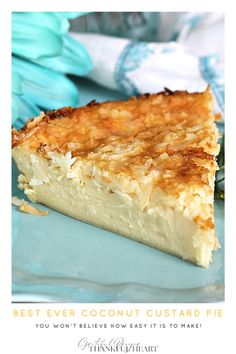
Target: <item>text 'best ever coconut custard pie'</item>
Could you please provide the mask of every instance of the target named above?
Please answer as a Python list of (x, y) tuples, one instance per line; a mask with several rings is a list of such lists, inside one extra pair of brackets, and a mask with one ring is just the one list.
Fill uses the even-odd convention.
[(214, 122), (219, 116), (213, 114), (211, 92), (209, 87), (204, 93), (175, 92), (167, 91), (156, 94), (148, 94), (125, 101), (106, 102), (99, 104), (94, 101), (82, 108), (65, 108), (41, 115), (27, 122), (24, 128), (19, 131), (13, 130), (13, 156), (21, 173), (18, 178), (19, 186), (32, 201), (37, 201), (72, 217), (101, 227), (208, 268), (212, 255), (212, 251), (218, 248), (219, 244), (215, 234), (213, 201), (215, 172), (217, 168), (216, 157), (219, 151), (218, 138), (218, 131)]

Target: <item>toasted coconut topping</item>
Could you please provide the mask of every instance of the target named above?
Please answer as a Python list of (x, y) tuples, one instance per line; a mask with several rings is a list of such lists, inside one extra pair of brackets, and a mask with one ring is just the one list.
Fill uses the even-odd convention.
[(220, 117), (212, 115), (212, 96), (209, 87), (204, 93), (173, 92), (168, 90), (162, 93), (142, 96), (124, 101), (107, 102), (100, 104), (93, 102), (84, 107), (75, 109), (69, 107), (54, 111), (29, 121), (23, 129), (19, 131), (13, 130), (13, 147), (21, 145), (30, 150), (36, 150), (40, 154), (47, 156), (49, 151), (64, 154), (70, 151), (73, 157), (83, 160), (94, 161), (95, 165), (114, 173), (127, 173), (131, 178), (135, 178), (137, 168), (142, 167), (145, 171), (145, 175), (157, 170), (160, 172), (156, 181), (161, 187), (170, 189), (182, 184), (191, 183), (205, 184), (209, 173), (214, 173), (217, 168), (215, 157), (219, 150), (217, 142), (218, 134), (214, 121)]
[[(18, 147), (44, 157), (54, 165), (61, 162), (62, 156), (64, 169), (60, 168), (61, 173), (70, 178), (75, 178), (81, 165), (87, 166), (89, 179), (101, 174), (103, 183), (112, 184), (114, 180), (122, 185), (122, 190), (131, 193), (141, 193), (141, 208), (145, 208), (154, 194), (157, 187), (187, 203), (183, 198), (184, 193), (191, 193), (196, 198), (200, 198), (205, 200), (206, 196), (213, 196), (214, 175), (217, 168), (215, 156), (219, 153), (219, 146), (217, 142), (219, 135), (214, 121), (219, 119), (219, 115), (212, 114), (212, 96), (209, 87), (204, 93), (173, 92), (167, 89), (163, 93), (155, 94), (147, 94), (124, 101), (105, 102), (100, 104), (94, 101), (84, 107), (75, 109), (69, 107), (48, 113), (40, 118), (29, 121), (21, 131), (12, 130), (13, 137), (12, 144), (13, 148)], [(203, 228), (214, 228), (212, 207), (213, 201), (211, 197), (208, 201), (203, 203), (200, 209), (204, 211), (194, 219)]]

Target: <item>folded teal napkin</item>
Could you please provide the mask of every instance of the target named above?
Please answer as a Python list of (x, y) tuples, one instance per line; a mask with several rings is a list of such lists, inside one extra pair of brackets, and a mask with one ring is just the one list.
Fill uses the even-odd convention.
[(90, 56), (84, 46), (70, 36), (68, 32), (70, 26), (68, 19), (84, 15), (84, 13), (46, 12), (21, 12), (12, 14), (12, 117), (13, 123), (18, 119), (23, 124), (25, 120), (37, 114), (42, 110), (49, 110), (69, 105), (74, 106), (78, 105), (79, 99), (79, 92), (76, 86), (65, 74), (71, 74), (81, 76), (87, 75), (92, 70), (92, 62)]

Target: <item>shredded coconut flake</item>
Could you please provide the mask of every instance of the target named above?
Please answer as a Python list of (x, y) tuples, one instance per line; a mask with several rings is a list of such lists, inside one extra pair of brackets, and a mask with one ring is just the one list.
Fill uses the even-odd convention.
[(26, 213), (34, 215), (43, 216), (44, 216), (48, 215), (48, 211), (44, 210), (41, 210), (36, 208), (32, 206), (27, 202), (23, 199), (19, 199), (17, 196), (13, 196), (12, 199), (12, 203), (13, 205), (18, 207), (19, 210)]

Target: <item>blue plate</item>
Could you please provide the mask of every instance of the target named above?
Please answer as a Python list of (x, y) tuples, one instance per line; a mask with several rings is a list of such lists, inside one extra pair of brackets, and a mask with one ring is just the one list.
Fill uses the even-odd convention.
[[(13, 279), (12, 292), (14, 301), (82, 302), (86, 303), (95, 302), (143, 302), (158, 303), (215, 302), (224, 301), (224, 203), (216, 201), (215, 206), (216, 228), (222, 249), (214, 253), (213, 262), (207, 270), (152, 248), (118, 235), (76, 220), (49, 209), (49, 214), (45, 217), (34, 216), (22, 213), (13, 206), (13, 244), (12, 261)], [(81, 106), (95, 98), (99, 101), (119, 99), (125, 98), (120, 94), (104, 89), (84, 80), (80, 80)], [(22, 192), (17, 189), (17, 178), (18, 172), (13, 162), (13, 194), (21, 198), (25, 198)], [(37, 205), (42, 209), (48, 209), (41, 205)]]

